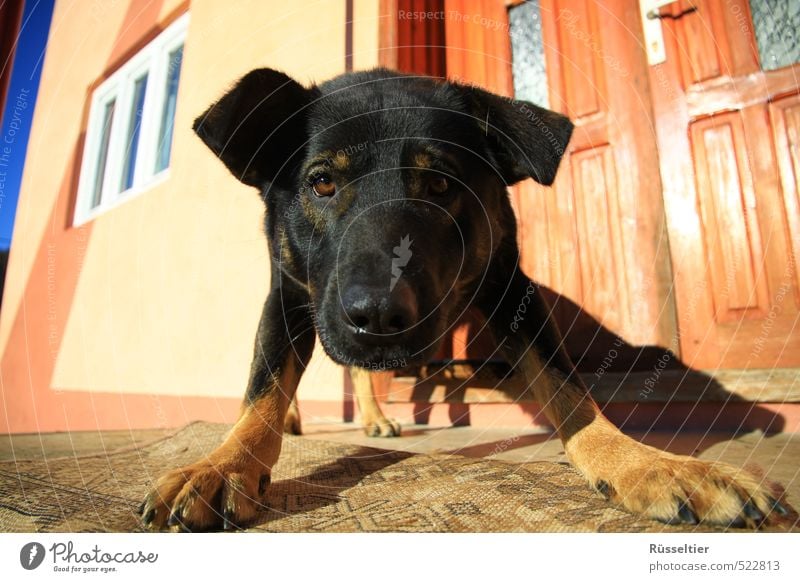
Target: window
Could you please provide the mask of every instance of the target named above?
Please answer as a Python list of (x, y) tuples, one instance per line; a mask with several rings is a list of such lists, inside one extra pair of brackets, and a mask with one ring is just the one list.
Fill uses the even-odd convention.
[(188, 23), (188, 14), (181, 17), (117, 70), (93, 92), (80, 176), (74, 223), (81, 224), (142, 191), (148, 186), (166, 177), (170, 162), (176, 105), (184, 45)]
[(795, 0), (750, 0), (750, 4), (755, 33), (759, 50), (762, 69), (770, 71), (779, 69), (800, 62), (800, 35), (797, 30), (800, 25), (800, 4)]
[(512, 50), (512, 69), (515, 98), (529, 101), (545, 108), (549, 107), (548, 85), (542, 28), (542, 18), (539, 0), (532, 0), (509, 8), (510, 33)]

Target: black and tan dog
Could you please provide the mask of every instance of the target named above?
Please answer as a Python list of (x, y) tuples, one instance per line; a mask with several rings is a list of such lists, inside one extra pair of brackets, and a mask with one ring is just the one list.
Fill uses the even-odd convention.
[(256, 516), (281, 448), (284, 420), (317, 335), (330, 358), (355, 370), (418, 364), (433, 356), (444, 334), (469, 305), (482, 311), (505, 358), (524, 376), (559, 435), (571, 464), (604, 496), (627, 509), (669, 523), (707, 523), (753, 527), (787, 511), (759, 479), (736, 468), (660, 451), (626, 437), (604, 417), (575, 371), (535, 284), (520, 270), (515, 220), (505, 187), (529, 177), (547, 186), (552, 183), (574, 126), (567, 118), (529, 103), (505, 99), (473, 87), (379, 70), (344, 75), (308, 89), (280, 72), (263, 68), (249, 73), (195, 121), (195, 131), (238, 180), (259, 190), (266, 205), (266, 232), (271, 252), (271, 289), (263, 309), (242, 414), (225, 441), (207, 457), (163, 475), (142, 505), (144, 522), (151, 527), (202, 530), (245, 524)]

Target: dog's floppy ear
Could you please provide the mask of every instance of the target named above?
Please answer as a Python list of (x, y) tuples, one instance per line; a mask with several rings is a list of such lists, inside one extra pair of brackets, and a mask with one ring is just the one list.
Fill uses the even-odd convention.
[(561, 159), (564, 154), (574, 126), (567, 117), (525, 101), (501, 97), (475, 87), (459, 86), (466, 97), (470, 115), (475, 117), (487, 139), (492, 160), (505, 182), (509, 185), (529, 177), (544, 185), (552, 185)]
[(222, 161), (233, 174), (243, 183), (260, 188), (274, 181), (280, 172), (285, 175), (307, 140), (307, 107), (319, 94), (317, 87), (307, 89), (283, 73), (270, 69), (265, 68), (252, 71), (239, 80), (233, 88), (195, 120), (192, 128), (202, 140)]

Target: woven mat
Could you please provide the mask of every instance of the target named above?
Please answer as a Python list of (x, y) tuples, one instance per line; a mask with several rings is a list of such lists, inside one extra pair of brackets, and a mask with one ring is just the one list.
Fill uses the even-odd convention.
[[(287, 436), (279, 462), (275, 468), (264, 511), (249, 531), (298, 532), (459, 532), (716, 531), (710, 528), (666, 526), (616, 509), (600, 498), (569, 465), (547, 462), (518, 464), (450, 455), (411, 454)], [(155, 479), (165, 470), (191, 462), (214, 448), (222, 439), (229, 426), (195, 422), (165, 438), (137, 448), (122, 449), (102, 455), (0, 463), (0, 532), (96, 532), (143, 531), (135, 510)]]

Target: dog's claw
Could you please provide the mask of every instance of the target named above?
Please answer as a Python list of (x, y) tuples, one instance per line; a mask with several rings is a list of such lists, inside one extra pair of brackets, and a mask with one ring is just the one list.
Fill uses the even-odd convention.
[(263, 496), (266, 492), (267, 487), (271, 484), (271, 475), (267, 473), (261, 476), (259, 480), (258, 492), (259, 496)]
[(143, 522), (145, 526), (149, 526), (155, 518), (156, 512), (155, 508), (151, 508), (146, 511), (146, 512), (143, 517)]
[(696, 525), (700, 522), (697, 517), (689, 505), (689, 501), (682, 501), (676, 497), (677, 509), (677, 513), (668, 518), (656, 518), (660, 522), (669, 525)]
[(678, 516), (681, 522), (686, 524), (693, 525), (698, 524), (698, 520), (696, 516), (690, 507), (688, 501), (684, 501), (678, 503)]
[(181, 510), (171, 512), (167, 523), (167, 527), (177, 527), (178, 530), (183, 533), (191, 533), (192, 530), (185, 524), (185, 519)]
[(236, 528), (233, 519), (232, 512), (226, 508), (223, 512), (223, 531), (231, 531)]
[(692, 510), (684, 503), (680, 503), (678, 506), (678, 513), (668, 518), (655, 518), (659, 521), (668, 525), (697, 525), (697, 518)]
[(728, 525), (729, 527), (740, 528), (745, 528), (747, 524), (746, 523), (745, 519), (740, 515), (739, 515), (731, 521)]
[(146, 504), (146, 501), (142, 501), (136, 510), (136, 513), (141, 516), (143, 515)]
[(606, 500), (610, 500), (611, 495), (610, 492), (610, 485), (605, 481), (601, 480), (596, 483), (596, 489)]
[(756, 506), (752, 501), (753, 500), (749, 500), (743, 504), (743, 511), (746, 517), (750, 519), (757, 524), (759, 524), (765, 520), (765, 516)]
[(771, 508), (779, 514), (783, 516), (788, 515), (788, 510), (775, 498), (771, 496), (767, 498), (769, 504)]

